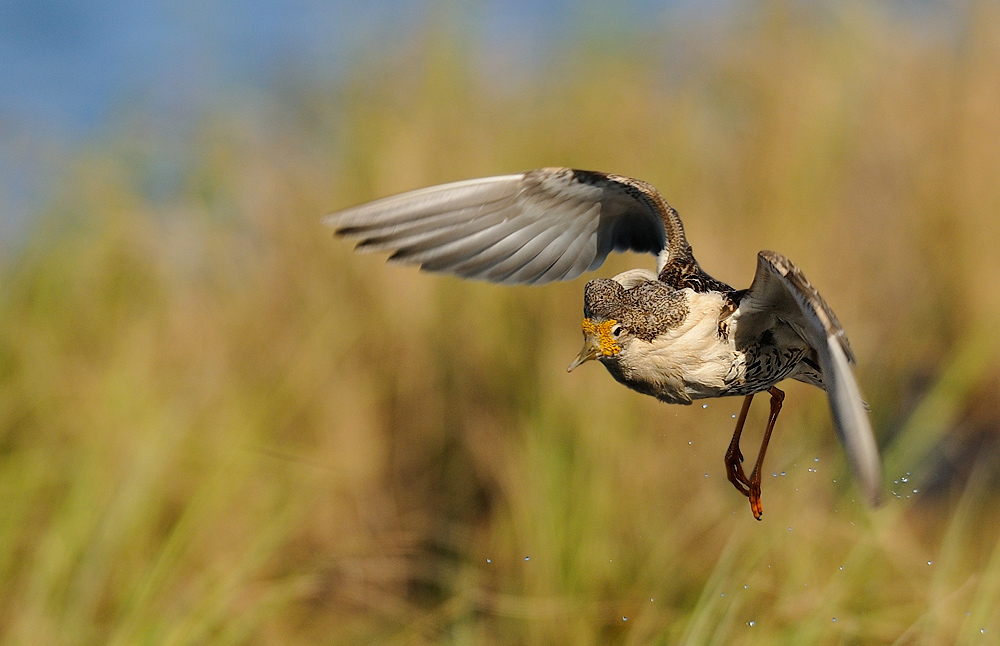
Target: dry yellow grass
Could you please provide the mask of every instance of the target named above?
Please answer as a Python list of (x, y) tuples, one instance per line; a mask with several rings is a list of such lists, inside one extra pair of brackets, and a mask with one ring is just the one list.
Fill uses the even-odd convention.
[[(997, 513), (1000, 277), (997, 260), (1000, 196), (1000, 22), (993, 4), (981, 5), (953, 41), (851, 9), (819, 21), (774, 4), (753, 13), (721, 47), (700, 47), (693, 67), (662, 59), (651, 42), (628, 52), (587, 53), (516, 84), (496, 88), (463, 65), (458, 51), (436, 44), (370, 66), (336, 90), (302, 89), (269, 115), (220, 115), (205, 122), (171, 161), (160, 156), (169, 136), (136, 123), (81, 156), (38, 230), (0, 277), (0, 632), (3, 643), (552, 644), (978, 644), (1000, 635), (1000, 517)], [(614, 171), (651, 180), (681, 212), (700, 261), (715, 276), (741, 287), (751, 280), (756, 250), (775, 247), (797, 261), (836, 309), (853, 342), (895, 497), (874, 513), (857, 504), (821, 393), (793, 383), (767, 461), (762, 524), (726, 481), (721, 460), (739, 402), (721, 399), (690, 408), (664, 406), (618, 386), (595, 364), (567, 376), (565, 366), (578, 349), (582, 280), (541, 288), (506, 288), (426, 275), (354, 253), (318, 224), (326, 211), (420, 185), (555, 164)], [(652, 260), (627, 256), (601, 268), (604, 275)]]

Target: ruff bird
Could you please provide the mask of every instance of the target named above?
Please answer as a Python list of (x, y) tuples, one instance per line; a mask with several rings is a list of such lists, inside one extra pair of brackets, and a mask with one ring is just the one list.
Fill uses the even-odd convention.
[[(620, 383), (667, 403), (690, 404), (696, 399), (744, 396), (735, 430), (724, 459), (727, 476), (736, 489), (748, 498), (754, 517), (761, 519), (761, 472), (766, 449), (785, 395), (775, 385), (787, 377), (819, 387), (827, 392), (834, 424), (852, 470), (865, 497), (874, 505), (880, 497), (881, 465), (866, 409), (850, 367), (855, 359), (844, 332), (833, 311), (797, 266), (778, 252), (760, 251), (752, 284), (740, 291), (706, 274), (695, 259), (678, 214), (649, 183), (624, 176), (564, 168), (545, 168), (521, 173), (444, 184), (392, 196), (328, 215), (323, 221), (341, 236), (357, 240), (357, 250), (391, 252), (390, 261), (419, 265), (424, 270), (507, 284), (568, 280), (599, 267), (611, 251), (649, 252), (657, 257), (657, 272), (637, 268), (608, 279), (592, 279), (584, 288), (583, 348), (566, 370), (597, 358)], [(739, 439), (755, 393), (770, 393), (770, 413), (757, 459), (749, 477), (744, 473)]]

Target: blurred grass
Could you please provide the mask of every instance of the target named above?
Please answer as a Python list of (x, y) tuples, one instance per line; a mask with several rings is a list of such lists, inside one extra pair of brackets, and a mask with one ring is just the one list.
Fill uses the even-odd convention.
[[(290, 88), (280, 105), (208, 117), (174, 161), (160, 154), (178, 143), (138, 118), (83, 153), (29, 241), (0, 274), (0, 632), (3, 643), (256, 643), (987, 644), (1000, 632), (999, 345), (993, 332), (1000, 306), (996, 252), (1000, 203), (1000, 16), (992, 3), (971, 6), (948, 37), (847, 5), (828, 15), (771, 2), (733, 21), (724, 39), (672, 26), (669, 47), (642, 37), (629, 50), (587, 46), (527, 79), (500, 84), (476, 74), (463, 47), (434, 33), (372, 61), (339, 88)], [(536, 289), (473, 284), (385, 265), (381, 257), (356, 255), (317, 224), (326, 211), (431, 183), (557, 164), (619, 172), (652, 181), (680, 211), (703, 266), (737, 287), (749, 283), (757, 249), (777, 248), (799, 262), (837, 310), (861, 361), (858, 371), (886, 457), (889, 503), (873, 513), (856, 502), (822, 393), (793, 383), (767, 462), (762, 524), (726, 481), (721, 462), (738, 402), (724, 399), (689, 408), (664, 406), (618, 386), (595, 365), (566, 376), (565, 366), (578, 349), (582, 280)], [(649, 258), (612, 258), (600, 275), (651, 263)]]

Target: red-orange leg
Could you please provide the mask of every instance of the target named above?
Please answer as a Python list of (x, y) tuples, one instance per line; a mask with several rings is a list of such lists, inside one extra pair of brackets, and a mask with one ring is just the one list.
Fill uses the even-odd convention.
[(771, 396), (769, 419), (755, 466), (750, 476), (748, 497), (754, 517), (759, 521), (762, 516), (762, 507), (760, 498), (761, 470), (770, 437), (778, 415), (781, 409), (784, 396), (784, 392), (772, 386), (768, 391)]
[(754, 395), (750, 394), (745, 397), (732, 439), (724, 459), (726, 467), (727, 477), (737, 490), (747, 497), (750, 492), (749, 483), (741, 464), (744, 458), (740, 450), (739, 443), (741, 435), (748, 412)]

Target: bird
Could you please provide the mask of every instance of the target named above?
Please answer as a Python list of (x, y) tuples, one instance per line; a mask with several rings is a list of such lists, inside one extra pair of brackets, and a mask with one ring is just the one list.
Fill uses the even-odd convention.
[[(519, 173), (448, 183), (407, 192), (332, 213), (322, 219), (338, 236), (355, 241), (357, 251), (389, 253), (388, 262), (418, 265), (421, 269), (503, 284), (539, 284), (568, 280), (599, 268), (612, 251), (631, 251), (656, 255), (656, 271), (640, 268), (585, 283), (583, 299), (583, 348), (566, 370), (570, 371), (593, 359), (602, 363), (614, 379), (631, 389), (670, 404), (688, 404), (704, 398), (744, 397), (732, 438), (724, 457), (727, 479), (748, 499), (754, 518), (762, 519), (761, 476), (766, 450), (785, 395), (775, 384), (790, 378), (826, 391), (835, 428), (860, 491), (872, 506), (880, 503), (882, 466), (867, 410), (850, 366), (857, 362), (837, 316), (796, 264), (780, 253), (760, 250), (751, 286), (739, 290), (708, 275), (696, 261), (677, 212), (650, 183), (622, 175), (552, 166)], [(744, 472), (740, 438), (754, 395), (770, 394), (770, 412), (757, 459), (749, 476)]]

